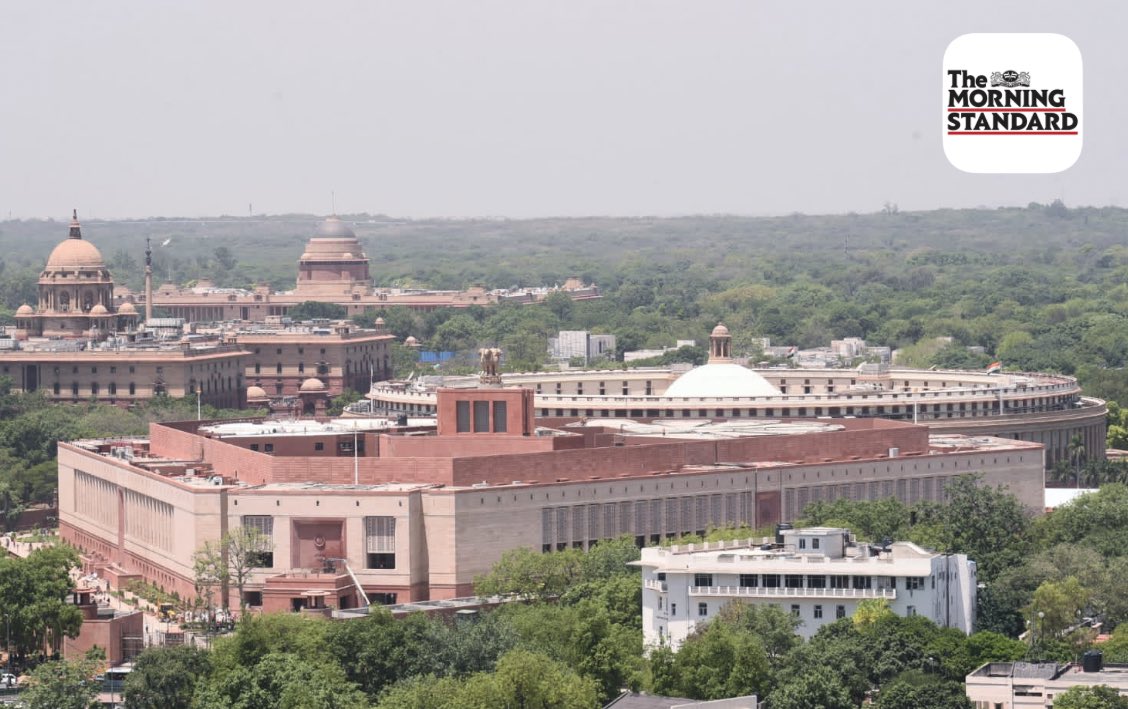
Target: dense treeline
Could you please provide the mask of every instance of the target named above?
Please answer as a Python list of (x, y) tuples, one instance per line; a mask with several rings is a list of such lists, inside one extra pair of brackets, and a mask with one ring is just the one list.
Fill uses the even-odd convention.
[[(704, 339), (715, 321), (724, 319), (735, 332), (734, 351), (756, 355), (755, 337), (802, 346), (825, 345), (831, 338), (859, 336), (874, 344), (906, 348), (911, 364), (969, 367), (987, 362), (983, 357), (968, 356), (964, 346), (977, 345), (1009, 367), (1077, 373), (1096, 394), (1128, 402), (1128, 385), (1121, 371), (1128, 347), (1128, 211), (1115, 208), (1068, 208), (1059, 203), (1021, 208), (758, 218), (692, 217), (676, 219), (442, 220), (399, 221), (365, 215), (350, 216), (371, 259), (376, 284), (460, 288), (477, 283), (498, 287), (554, 284), (573, 274), (600, 285), (607, 296), (602, 302), (550, 303), (548, 308), (514, 307), (505, 312), (381, 313), (399, 335), (411, 334), (437, 349), (472, 349), (480, 344), (502, 344), (514, 365), (538, 366), (543, 360), (547, 336), (562, 327), (614, 332), (622, 349), (673, 345), (675, 339)], [(298, 254), (318, 220), (311, 216), (291, 215), (272, 218), (201, 221), (154, 220), (124, 223), (88, 223), (85, 234), (101, 247), (119, 281), (139, 284), (145, 235), (154, 237), (157, 278), (185, 282), (206, 276), (225, 286), (267, 281), (278, 287), (292, 287)], [(9, 222), (0, 226), (0, 246), (7, 246), (0, 301), (9, 310), (34, 297), (34, 281), (48, 250), (66, 231), (62, 222)], [(934, 337), (953, 337), (954, 348), (935, 347)]]

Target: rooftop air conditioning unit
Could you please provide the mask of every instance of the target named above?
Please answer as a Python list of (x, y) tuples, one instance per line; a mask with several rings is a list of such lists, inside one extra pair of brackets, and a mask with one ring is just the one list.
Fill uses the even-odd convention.
[(209, 483), (212, 485), (218, 486), (223, 484), (223, 479), (221, 475), (216, 475), (209, 478)]

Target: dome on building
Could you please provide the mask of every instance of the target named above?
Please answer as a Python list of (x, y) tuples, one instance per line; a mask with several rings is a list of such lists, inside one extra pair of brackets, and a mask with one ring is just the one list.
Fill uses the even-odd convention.
[(379, 328), (386, 325), (385, 319), (381, 317), (377, 317), (374, 322), (374, 325)]
[(355, 233), (347, 224), (335, 216), (330, 216), (317, 227), (315, 238), (342, 238), (355, 239)]
[(25, 303), (18, 308), (15, 314), (16, 317), (28, 317), (33, 316), (35, 311), (31, 306)]
[(266, 399), (267, 395), (264, 389), (258, 386), (253, 385), (247, 388), (246, 395), (247, 400), (255, 400)]
[(409, 336), (405, 339), (404, 343), (406, 346), (413, 347), (417, 345), (418, 343), (417, 339), (413, 336)]
[(302, 392), (322, 392), (326, 390), (325, 384), (319, 378), (309, 378), (302, 382), (299, 391)]
[(46, 266), (46, 271), (52, 271), (88, 269), (105, 269), (105, 263), (99, 250), (91, 243), (83, 239), (81, 233), (81, 227), (75, 210), (70, 226), (68, 238), (57, 245), (48, 258)]
[(68, 239), (56, 246), (47, 259), (46, 271), (52, 271), (90, 269), (102, 269), (106, 267), (99, 250), (90, 242), (80, 239)]
[(109, 315), (109, 311), (105, 306), (100, 303), (96, 303), (91, 309), (89, 313), (92, 316), (104, 316)]
[(138, 313), (135, 306), (130, 302), (124, 302), (117, 310), (118, 315), (137, 315)]
[(712, 331), (711, 335), (712, 337), (729, 336), (730, 333), (727, 327), (722, 323), (718, 323)]
[(726, 398), (743, 397), (777, 396), (781, 393), (758, 373), (740, 365), (730, 362), (713, 362), (693, 369), (679, 377), (665, 392), (665, 397), (705, 398), (714, 397)]

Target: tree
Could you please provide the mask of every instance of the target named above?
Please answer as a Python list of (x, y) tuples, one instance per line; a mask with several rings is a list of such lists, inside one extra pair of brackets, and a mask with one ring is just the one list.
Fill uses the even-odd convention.
[(423, 677), (396, 687), (381, 697), (376, 709), (492, 709), (499, 707), (538, 709), (589, 709), (600, 705), (594, 682), (575, 673), (565, 665), (540, 654), (522, 650), (514, 650), (501, 658), (494, 673), (477, 673), (463, 680)]
[(237, 261), (230, 249), (226, 246), (219, 246), (214, 249), (213, 256), (218, 267), (224, 271), (229, 271), (235, 268)]
[(132, 672), (127, 675), (124, 687), (124, 700), (129, 707), (140, 709), (190, 709), (195, 688), (200, 679), (208, 675), (211, 668), (209, 654), (192, 646), (151, 647), (142, 652), (135, 662)]
[(1055, 696), (1053, 705), (1054, 709), (1128, 709), (1128, 698), (1120, 696), (1119, 691), (1106, 685), (1087, 686), (1077, 685), (1062, 693)]
[(1027, 534), (1031, 524), (1029, 515), (1019, 500), (1001, 487), (993, 488), (979, 484), (979, 476), (965, 475), (952, 480), (946, 487), (947, 503), (941, 507), (940, 520), (943, 537), (949, 552), (965, 554), (977, 563), (980, 577), (989, 581), (1007, 567), (1020, 563), (1028, 547)]
[(809, 669), (792, 680), (780, 686), (768, 695), (769, 706), (774, 709), (852, 709), (856, 706), (846, 688), (830, 668), (817, 666)]
[(1068, 628), (1078, 623), (1083, 609), (1087, 606), (1090, 594), (1083, 588), (1075, 577), (1069, 577), (1060, 582), (1046, 581), (1035, 590), (1031, 603), (1024, 611), (1036, 642), (1044, 642), (1048, 639), (1062, 636)]
[(226, 709), (233, 706), (242, 709), (366, 709), (369, 705), (362, 692), (346, 679), (339, 665), (314, 657), (279, 651), (266, 654), (253, 664), (231, 668), (197, 685), (193, 706), (199, 709)]
[(32, 671), (27, 689), (22, 694), (22, 699), (27, 709), (92, 709), (97, 706), (98, 684), (93, 680), (94, 676), (101, 668), (101, 663), (93, 657), (89, 656), (77, 661), (57, 660), (42, 663)]
[(323, 319), (338, 320), (347, 318), (347, 312), (346, 307), (333, 303), (318, 301), (305, 301), (287, 310), (287, 314), (293, 321), (302, 321), (316, 319)]
[(25, 558), (6, 556), (0, 558), (0, 605), (5, 622), (6, 639), (10, 639), (12, 652), (21, 657), (42, 652), (46, 646), (56, 650), (61, 646), (63, 637), (76, 637), (82, 622), (82, 615), (78, 608), (67, 601), (72, 585), (70, 571), (78, 566), (78, 558), (73, 548), (56, 546), (37, 549)]
[(891, 682), (881, 688), (876, 705), (877, 709), (918, 709), (925, 707), (932, 709), (972, 709), (973, 705), (967, 696), (962, 682), (942, 679), (919, 671), (909, 671), (902, 674)]
[(215, 606), (213, 599), (218, 591), (223, 597), (227, 596), (224, 590), (227, 586), (228, 574), (227, 567), (223, 557), (222, 544), (211, 541), (205, 541), (204, 545), (193, 554), (193, 571), (196, 595), (197, 599), (203, 599), (209, 619), (213, 618)]
[(855, 611), (852, 616), (852, 621), (856, 627), (860, 627), (874, 624), (883, 619), (895, 616), (887, 600), (883, 598), (877, 598), (875, 599), (869, 599), (859, 602)]

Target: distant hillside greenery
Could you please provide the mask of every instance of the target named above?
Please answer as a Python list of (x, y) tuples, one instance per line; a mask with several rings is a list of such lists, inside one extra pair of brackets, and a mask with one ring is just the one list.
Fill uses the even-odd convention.
[[(427, 314), (379, 312), (400, 336), (413, 335), (431, 349), (499, 344), (506, 348), (511, 369), (542, 366), (548, 336), (561, 327), (616, 333), (622, 350), (673, 345), (676, 338), (704, 340), (714, 323), (723, 319), (734, 332), (736, 353), (757, 355), (756, 337), (770, 337), (773, 343), (814, 347), (845, 336), (863, 336), (870, 344), (907, 347), (915, 365), (978, 366), (999, 357), (1007, 368), (1057, 371), (1079, 375), (1093, 393), (1128, 402), (1128, 386), (1120, 370), (1128, 352), (1128, 209), (1070, 207), (1058, 202), (1021, 208), (900, 212), (889, 207), (877, 213), (822, 216), (544, 219), (538, 220), (395, 220), (384, 216), (345, 215), (365, 246), (376, 285), (447, 288), (551, 285), (573, 275), (600, 285), (607, 297), (595, 303), (551, 302), (549, 306)], [(293, 287), (297, 258), (320, 218), (312, 215), (196, 220), (157, 219), (132, 222), (83, 221), (84, 235), (100, 247), (118, 281), (140, 286), (145, 236), (153, 238), (156, 279), (188, 283), (207, 276), (221, 286), (246, 286), (263, 280), (278, 288)], [(1, 222), (0, 318), (34, 296), (34, 281), (50, 249), (66, 235), (66, 222)], [(985, 357), (967, 356), (966, 345), (985, 346)], [(932, 344), (940, 336), (954, 338), (953, 348)]]

